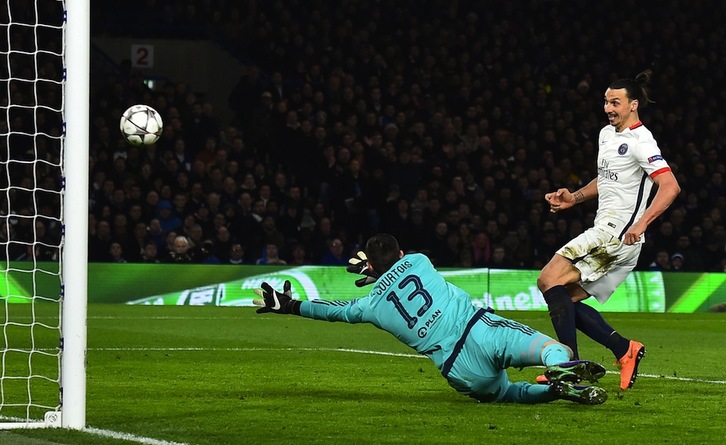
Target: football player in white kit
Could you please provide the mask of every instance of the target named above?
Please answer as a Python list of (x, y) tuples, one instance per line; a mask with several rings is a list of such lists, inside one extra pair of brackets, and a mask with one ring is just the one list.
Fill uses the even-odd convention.
[[(651, 133), (640, 121), (638, 111), (648, 105), (648, 96), (645, 87), (652, 73), (648, 70), (639, 74), (633, 79), (620, 79), (612, 83), (604, 94), (604, 110), (610, 123), (600, 131), (598, 140), (597, 177), (574, 193), (564, 188), (545, 195), (552, 212), (559, 212), (589, 199), (598, 197), (598, 208), (593, 226), (560, 248), (540, 273), (537, 283), (548, 305), (550, 317), (559, 341), (567, 345), (577, 354), (576, 330), (578, 329), (613, 352), (620, 368), (620, 389), (625, 390), (632, 386), (637, 376), (638, 365), (645, 353), (644, 344), (623, 337), (607, 323), (596, 309), (581, 301), (593, 295), (601, 304), (605, 303), (636, 265), (647, 227), (668, 208), (680, 192), (678, 183)], [(658, 187), (651, 204), (647, 204), (654, 183)]]

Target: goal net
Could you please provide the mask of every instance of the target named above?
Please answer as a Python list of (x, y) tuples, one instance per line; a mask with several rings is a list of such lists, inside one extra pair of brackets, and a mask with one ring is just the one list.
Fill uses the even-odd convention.
[(85, 424), (85, 386), (87, 243), (88, 83), (89, 21), (88, 0), (6, 0), (0, 12), (0, 55), (0, 100), (2, 104), (0, 116), (0, 325), (3, 337), (0, 344), (0, 428), (30, 428), (52, 426), (83, 428)]

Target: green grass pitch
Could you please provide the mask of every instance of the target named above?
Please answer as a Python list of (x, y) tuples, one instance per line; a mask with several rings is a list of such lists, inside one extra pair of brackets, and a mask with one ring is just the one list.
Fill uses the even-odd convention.
[[(610, 352), (581, 335), (581, 356), (603, 363), (611, 371), (600, 383), (611, 395), (603, 406), (583, 406), (561, 400), (544, 405), (480, 404), (459, 395), (447, 385), (432, 363), (372, 326), (325, 322), (272, 314), (256, 315), (253, 308), (123, 306), (107, 304), (88, 306), (87, 423), (96, 433), (59, 430), (12, 430), (0, 432), (0, 443), (30, 445), (63, 444), (119, 444), (123, 443), (220, 445), (225, 444), (544, 444), (605, 444), (626, 443), (690, 444), (723, 443), (726, 432), (726, 317), (722, 314), (606, 314), (606, 318), (625, 335), (644, 341), (647, 351), (635, 388), (622, 393), (618, 387), (619, 379)], [(501, 313), (552, 335), (549, 319), (543, 311)], [(512, 380), (532, 380), (542, 369), (509, 370)]]

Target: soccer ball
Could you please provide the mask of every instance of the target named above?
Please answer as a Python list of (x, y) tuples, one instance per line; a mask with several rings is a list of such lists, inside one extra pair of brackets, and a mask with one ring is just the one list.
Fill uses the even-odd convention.
[(149, 145), (155, 143), (161, 135), (163, 127), (163, 122), (159, 113), (153, 108), (147, 105), (134, 105), (127, 109), (120, 118), (120, 130), (125, 139), (132, 145)]

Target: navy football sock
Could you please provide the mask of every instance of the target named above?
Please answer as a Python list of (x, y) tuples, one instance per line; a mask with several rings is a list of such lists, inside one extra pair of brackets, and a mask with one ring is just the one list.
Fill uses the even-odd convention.
[(551, 288), (543, 293), (544, 298), (548, 305), (551, 320), (559, 341), (572, 349), (574, 355), (573, 359), (579, 359), (577, 347), (576, 331), (575, 310), (570, 294), (564, 286), (559, 285)]
[(613, 329), (596, 309), (582, 302), (578, 302), (574, 304), (575, 311), (576, 327), (589, 337), (612, 351), (616, 358), (619, 358), (626, 354), (629, 348), (629, 340), (624, 338)]

